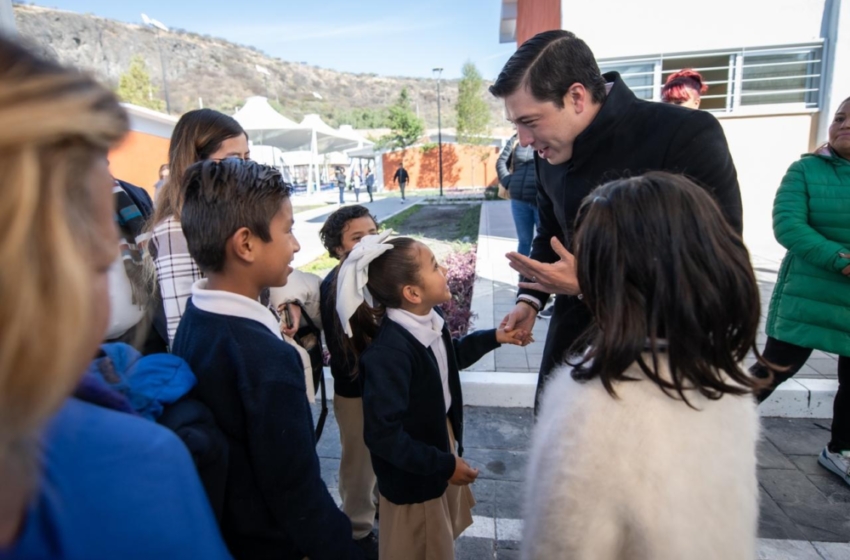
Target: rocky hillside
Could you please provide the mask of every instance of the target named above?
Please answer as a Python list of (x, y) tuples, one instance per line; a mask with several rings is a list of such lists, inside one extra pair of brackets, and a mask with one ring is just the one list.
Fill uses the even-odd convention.
[[(90, 70), (114, 87), (134, 56), (141, 55), (145, 60), (155, 88), (162, 88), (162, 79), (159, 46), (164, 56), (172, 110), (175, 115), (198, 107), (200, 97), (204, 106), (231, 113), (250, 95), (265, 95), (278, 100), (284, 115), (297, 121), (305, 114), (318, 113), (330, 124), (356, 123), (355, 113), (377, 111), (390, 105), (397, 97), (402, 87), (407, 87), (428, 128), (437, 127), (436, 83), (429, 79), (394, 77), (339, 72), (271, 57), (254, 48), (180, 30), (161, 32), (139, 25), (128, 24), (98, 17), (16, 3), (14, 7), (19, 33), (64, 62)], [(454, 103), (457, 98), (457, 81), (443, 82), (443, 126), (451, 127), (455, 125)], [(493, 126), (504, 126), (504, 116), (502, 104), (484, 92), (492, 109)], [(256, 64), (268, 69), (272, 75), (266, 78), (255, 70)]]

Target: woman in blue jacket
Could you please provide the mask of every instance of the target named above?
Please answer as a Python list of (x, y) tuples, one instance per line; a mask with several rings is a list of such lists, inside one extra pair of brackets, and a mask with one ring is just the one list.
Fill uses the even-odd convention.
[(5, 264), (0, 271), (0, 481), (0, 559), (74, 559), (229, 558), (189, 453), (174, 433), (148, 420), (69, 397), (105, 334), (109, 316), (108, 271), (118, 254), (118, 238), (114, 220), (113, 181), (105, 161), (108, 149), (119, 142), (128, 129), (128, 118), (114, 94), (83, 73), (43, 60), (7, 39), (0, 38), (0, 150), (4, 172), (0, 178), (0, 259)]

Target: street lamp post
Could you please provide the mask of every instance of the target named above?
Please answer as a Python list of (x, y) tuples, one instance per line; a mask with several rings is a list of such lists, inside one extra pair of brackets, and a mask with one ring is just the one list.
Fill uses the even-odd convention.
[(160, 38), (160, 31), (168, 32), (169, 30), (167, 26), (157, 20), (148, 17), (145, 13), (141, 13), (142, 19), (145, 25), (157, 29), (156, 35), (157, 39), (157, 45), (160, 57), (163, 83), (163, 88), (166, 105), (166, 112), (171, 114), (170, 101), (167, 80), (165, 57), (162, 48)]
[(443, 169), (441, 125), (441, 107), (440, 82), (441, 74), (444, 68), (435, 68), (431, 71), (437, 75), (437, 92), (438, 114), (438, 135), (439, 167), (439, 177), (440, 197), (443, 198)]

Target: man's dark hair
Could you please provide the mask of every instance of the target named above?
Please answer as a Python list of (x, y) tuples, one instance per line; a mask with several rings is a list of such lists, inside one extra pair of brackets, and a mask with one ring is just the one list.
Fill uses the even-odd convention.
[(224, 268), (226, 256), (225, 248), (228, 241), (240, 228), (246, 227), (264, 242), (271, 242), (269, 226), (272, 219), (280, 210), (282, 202), (290, 196), (291, 190), (277, 169), (250, 161), (246, 161), (236, 158), (228, 158), (219, 162), (208, 160), (194, 164), (187, 169), (182, 185), (184, 201), (181, 217), (182, 228), (187, 241), (189, 253), (203, 272), (220, 272)]
[(550, 101), (560, 108), (564, 107), (563, 99), (570, 87), (577, 83), (581, 84), (589, 91), (594, 102), (603, 103), (606, 95), (605, 83), (594, 56), (587, 44), (567, 30), (555, 30), (539, 33), (521, 45), (504, 66), (496, 81), (489, 89), (490, 93), (498, 98), (505, 98), (523, 87), (527, 87), (538, 101)]
[[(636, 362), (647, 377), (669, 396), (687, 401), (686, 392), (692, 389), (713, 400), (727, 394), (746, 394), (759, 385), (740, 365), (751, 350), (762, 361), (755, 344), (760, 315), (759, 290), (747, 250), (741, 238), (728, 223), (710, 194), (683, 176), (654, 171), (639, 177), (614, 181), (597, 188), (586, 197), (577, 215), (574, 248), (578, 280), (584, 299), (595, 319), (587, 334), (591, 349), (582, 357), (573, 374), (578, 380), (598, 377), (609, 393), (614, 394), (614, 383), (628, 381), (627, 369)], [(669, 362), (669, 376), (659, 368), (659, 354), (666, 354)]]
[(342, 246), (342, 237), (349, 221), (368, 216), (378, 225), (377, 219), (371, 214), (368, 209), (360, 205), (344, 206), (328, 216), (319, 233), (322, 243), (332, 257), (339, 259), (340, 257), (336, 254), (335, 250)]

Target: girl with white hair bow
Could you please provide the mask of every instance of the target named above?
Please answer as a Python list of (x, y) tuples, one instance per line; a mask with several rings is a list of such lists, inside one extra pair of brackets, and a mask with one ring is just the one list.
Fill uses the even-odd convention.
[(480, 330), (459, 339), (452, 339), (438, 306), (452, 299), (444, 269), (427, 246), (411, 238), (387, 239), (388, 233), (364, 238), (342, 263), (337, 280), (337, 313), (354, 352), (359, 355), (358, 373), (363, 377), (364, 437), (369, 449), (380, 492), (381, 529), (379, 536), (379, 555), (384, 560), (401, 559), (454, 558), (454, 540), (472, 523), (471, 508), (475, 503), (469, 486), (479, 473), (462, 459), (463, 408), (459, 371), (504, 343), (521, 344), (527, 333), (498, 329)]

